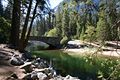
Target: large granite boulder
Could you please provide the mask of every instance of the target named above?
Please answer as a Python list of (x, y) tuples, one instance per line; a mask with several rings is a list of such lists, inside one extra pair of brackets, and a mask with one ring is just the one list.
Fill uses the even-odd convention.
[(29, 41), (29, 42), (25, 50), (29, 52), (32, 51), (40, 50), (49, 48), (49, 45), (46, 43), (39, 41)]

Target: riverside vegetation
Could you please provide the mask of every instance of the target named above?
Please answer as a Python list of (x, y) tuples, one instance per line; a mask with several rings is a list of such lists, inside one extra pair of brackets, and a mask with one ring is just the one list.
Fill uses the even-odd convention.
[(60, 73), (58, 74), (63, 74), (61, 75), (66, 76), (68, 74), (73, 76), (78, 77), (83, 80), (104, 80), (102, 79), (107, 80), (119, 80), (120, 78), (120, 71), (119, 73), (120, 67), (119, 69), (120, 63), (120, 59), (115, 57), (101, 56), (92, 56), (88, 55), (84, 56), (71, 56), (66, 53), (64, 53), (61, 51), (60, 50), (56, 51), (55, 50), (51, 51), (47, 50), (49, 51), (34, 51), (33, 54), (34, 55), (44, 58), (48, 60), (52, 60), (53, 61), (53, 65), (55, 69)]

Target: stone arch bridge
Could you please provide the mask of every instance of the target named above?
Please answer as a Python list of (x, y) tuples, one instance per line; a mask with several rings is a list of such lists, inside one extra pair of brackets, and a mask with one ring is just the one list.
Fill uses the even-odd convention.
[(60, 42), (62, 38), (60, 37), (47, 37), (35, 36), (31, 36), (30, 35), (29, 40), (40, 41), (44, 42), (50, 45), (51, 46), (56, 47), (56, 48), (60, 47)]

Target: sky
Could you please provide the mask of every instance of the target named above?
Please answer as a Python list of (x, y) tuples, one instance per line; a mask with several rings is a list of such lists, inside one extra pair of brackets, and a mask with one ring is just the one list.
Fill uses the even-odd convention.
[(58, 5), (59, 3), (63, 1), (64, 0), (50, 0), (51, 7), (52, 9)]
[(7, 0), (3, 0), (2, 3), (5, 8), (7, 5)]
[[(64, 0), (50, 0), (51, 7), (52, 9), (58, 5), (59, 3), (63, 1)], [(7, 4), (7, 0), (3, 0), (6, 2), (3, 2), (4, 6), (5, 8)]]

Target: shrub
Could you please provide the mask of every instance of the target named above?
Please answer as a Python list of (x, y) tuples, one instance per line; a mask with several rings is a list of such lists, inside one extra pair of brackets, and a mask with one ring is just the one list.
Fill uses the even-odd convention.
[(48, 32), (46, 34), (47, 37), (58, 37), (59, 32), (57, 28), (53, 28), (55, 29), (52, 29)]
[(63, 46), (67, 44), (68, 40), (69, 40), (67, 36), (63, 37), (63, 38), (60, 42), (61, 46), (62, 44)]

